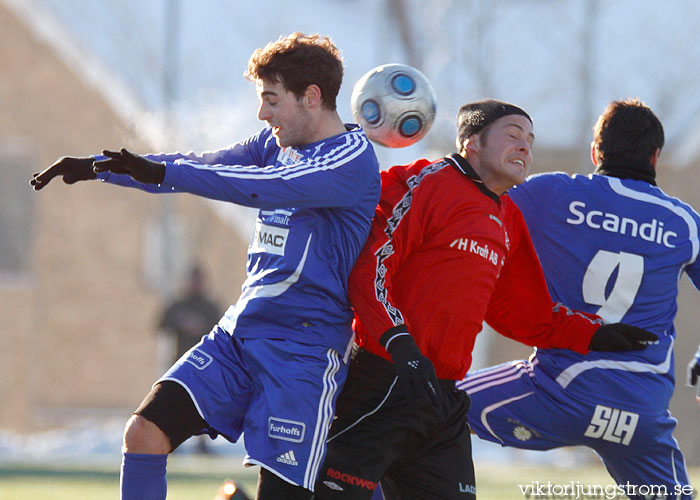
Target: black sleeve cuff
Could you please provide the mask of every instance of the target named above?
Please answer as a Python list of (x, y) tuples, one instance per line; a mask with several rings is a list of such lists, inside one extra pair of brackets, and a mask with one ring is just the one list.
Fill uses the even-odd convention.
[(379, 340), (380, 344), (386, 349), (389, 342), (398, 335), (410, 335), (407, 326), (402, 324), (391, 328), (385, 331), (381, 336)]

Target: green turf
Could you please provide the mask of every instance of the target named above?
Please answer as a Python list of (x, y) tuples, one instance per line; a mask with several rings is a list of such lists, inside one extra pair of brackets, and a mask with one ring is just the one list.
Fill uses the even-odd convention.
[[(114, 500), (118, 498), (119, 482), (119, 473), (118, 466), (96, 466), (87, 464), (64, 466), (57, 464), (0, 464), (0, 500)], [(213, 499), (224, 479), (233, 478), (252, 497), (255, 490), (258, 468), (243, 468), (240, 464), (240, 459), (220, 458), (170, 457), (168, 469), (168, 500)]]
[[(118, 498), (118, 475), (108, 478), (101, 477), (91, 478), (85, 475), (75, 476), (67, 473), (66, 477), (60, 477), (48, 478), (40, 476), (6, 477), (0, 478), (0, 500), (37, 500), (41, 499), (60, 500), (114, 500)], [(168, 500), (213, 499), (222, 481), (221, 478), (191, 479), (170, 478), (168, 486)], [(252, 494), (254, 482), (246, 491)]]
[[(118, 496), (118, 467), (100, 467), (87, 465), (64, 467), (46, 464), (16, 465), (0, 465), (0, 500), (115, 500)], [(535, 481), (542, 484), (561, 485), (580, 484), (584, 486), (612, 487), (611, 479), (601, 465), (595, 464), (574, 468), (535, 466), (518, 467), (507, 465), (503, 467), (496, 464), (477, 465), (477, 497), (481, 500), (521, 500), (529, 497), (522, 494), (518, 485), (528, 485)], [(252, 498), (257, 477), (257, 468), (247, 469), (240, 466), (240, 459), (203, 459), (171, 457), (169, 461), (168, 484), (168, 500), (212, 500), (224, 478), (231, 477), (239, 483)], [(692, 483), (700, 485), (700, 467), (694, 467), (690, 469)], [(579, 498), (624, 498), (624, 496), (582, 496)], [(547, 498), (576, 498), (573, 496), (551, 496)], [(532, 495), (528, 498), (545, 498)]]

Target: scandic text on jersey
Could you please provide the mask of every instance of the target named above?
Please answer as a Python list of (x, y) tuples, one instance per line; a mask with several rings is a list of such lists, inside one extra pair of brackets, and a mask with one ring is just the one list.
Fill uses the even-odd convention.
[(566, 222), (573, 225), (578, 225), (584, 223), (588, 226), (594, 229), (601, 229), (607, 231), (641, 238), (644, 240), (671, 248), (675, 248), (675, 245), (669, 240), (672, 238), (677, 238), (678, 234), (672, 231), (664, 231), (664, 223), (655, 219), (640, 224), (637, 220), (626, 217), (621, 217), (613, 213), (607, 212), (605, 213), (599, 210), (590, 210), (586, 211), (586, 203), (574, 200), (569, 205), (569, 211), (576, 218), (567, 218)]

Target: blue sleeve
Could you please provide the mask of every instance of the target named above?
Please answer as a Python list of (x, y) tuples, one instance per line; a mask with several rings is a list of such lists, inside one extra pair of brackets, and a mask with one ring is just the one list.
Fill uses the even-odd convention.
[(277, 161), (280, 150), (276, 145), (271, 146), (268, 139), (265, 147), (261, 151), (261, 159), (234, 154), (234, 158), (225, 153), (218, 164), (205, 164), (187, 158), (179, 159), (173, 162), (166, 162), (166, 174), (163, 184), (176, 190), (188, 192), (209, 198), (231, 202), (250, 207), (268, 209), (282, 207), (353, 207), (362, 199), (370, 182), (377, 175), (378, 165), (371, 145), (362, 132), (349, 132), (323, 143), (309, 156), (300, 155), (299, 159), (291, 164), (284, 165)]
[(370, 182), (377, 175), (378, 163), (371, 145), (363, 133), (358, 131), (346, 133), (323, 142), (309, 156), (299, 155), (300, 159), (291, 164), (283, 165), (276, 160), (280, 152), (268, 130), (266, 129), (245, 142), (214, 152), (202, 153), (144, 155), (151, 160), (165, 163), (166, 171), (163, 183), (158, 186), (148, 186), (135, 182), (127, 176), (100, 176), (103, 180), (120, 185), (142, 189), (149, 192), (186, 192), (213, 199), (231, 202), (248, 207), (268, 209), (283, 207), (353, 207), (362, 199)]
[[(168, 175), (168, 166), (183, 160), (201, 165), (232, 164), (240, 164), (261, 163), (263, 159), (257, 147), (260, 143), (260, 138), (264, 130), (244, 141), (218, 150), (205, 152), (197, 155), (193, 152), (183, 153), (170, 153), (146, 154), (141, 156), (152, 161), (164, 163), (166, 167), (166, 179)], [(116, 174), (109, 172), (97, 173), (97, 178), (102, 181), (121, 186), (134, 188), (153, 193), (188, 192), (165, 183), (159, 185), (139, 183), (128, 175), (124, 174)], [(106, 159), (104, 155), (93, 155), (96, 161)]]

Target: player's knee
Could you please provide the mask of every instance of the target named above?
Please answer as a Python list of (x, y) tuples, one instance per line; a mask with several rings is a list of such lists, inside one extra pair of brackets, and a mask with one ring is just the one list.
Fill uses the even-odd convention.
[(123, 451), (131, 453), (156, 454), (166, 454), (170, 452), (172, 448), (168, 436), (156, 425), (147, 419), (139, 415), (132, 415), (125, 426)]

